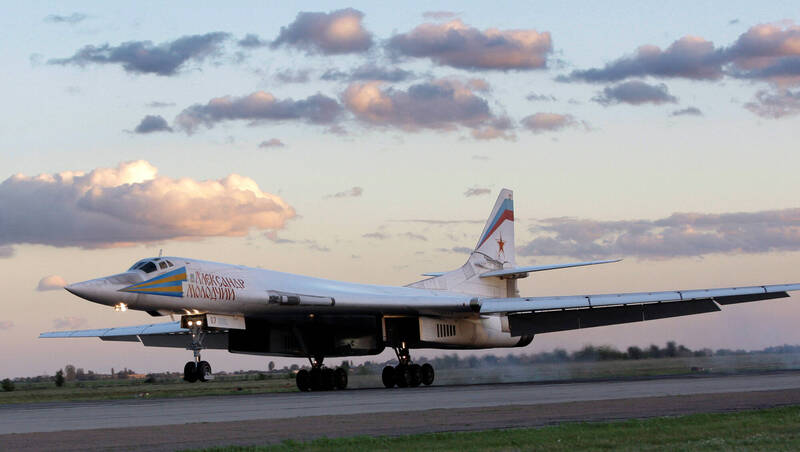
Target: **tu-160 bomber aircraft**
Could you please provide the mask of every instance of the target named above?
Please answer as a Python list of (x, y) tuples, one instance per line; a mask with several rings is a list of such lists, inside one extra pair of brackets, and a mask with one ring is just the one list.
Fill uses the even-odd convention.
[(41, 338), (98, 337), (105, 341), (138, 341), (146, 346), (187, 348), (195, 357), (184, 366), (184, 379), (191, 382), (213, 379), (210, 363), (201, 359), (202, 349), (224, 349), (236, 353), (309, 358), (312, 368), (296, 373), (296, 384), (301, 391), (343, 389), (347, 386), (347, 371), (342, 368), (331, 369), (323, 365), (324, 358), (374, 355), (391, 346), (397, 355), (398, 365), (384, 367), (381, 380), (387, 388), (429, 385), (434, 381), (434, 368), (429, 364), (414, 364), (409, 350), (424, 348), (447, 349), (478, 349), (527, 346), (537, 334), (721, 311), (721, 306), (790, 296), (789, 291), (800, 290), (800, 284), (768, 285), (728, 288), (592, 295), (520, 297), (516, 282), (534, 272), (617, 262), (610, 260), (536, 266), (515, 265), (513, 192), (504, 188), (498, 198), (475, 247), (464, 265), (452, 271), (424, 274), (429, 278), (400, 287), (347, 283), (261, 269), (178, 257), (144, 258), (122, 273), (68, 285), (66, 290), (89, 301), (124, 310), (142, 310), (154, 316), (180, 315), (180, 321), (129, 327), (41, 333)]

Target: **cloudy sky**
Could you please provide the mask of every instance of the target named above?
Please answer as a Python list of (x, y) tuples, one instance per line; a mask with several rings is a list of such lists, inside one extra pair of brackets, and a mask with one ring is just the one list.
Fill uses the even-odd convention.
[[(583, 2), (495, 2), (485, 7), (431, 1), (405, 3), (402, 8), (355, 2), (345, 4), (237, 2), (224, 6), (190, 2), (101, 5), (91, 2), (24, 4), (0, 19), (4, 61), (0, 76), (5, 108), (0, 111), (0, 265), (3, 276), (0, 322), (2, 377), (50, 373), (68, 363), (89, 369), (177, 370), (189, 357), (186, 352), (88, 340), (48, 341), (35, 339), (40, 331), (136, 324), (155, 320), (140, 312), (116, 313), (71, 296), (60, 288), (65, 284), (123, 270), (139, 258), (159, 253), (209, 259), (358, 282), (406, 285), (422, 273), (460, 266), (475, 241), (499, 189), (515, 189), (518, 257), (521, 265), (622, 256), (622, 264), (537, 274), (521, 284), (524, 295), (675, 289), (800, 281), (800, 156), (796, 148), (800, 110), (800, 18), (794, 2), (613, 2), (594, 7)], [(756, 348), (800, 341), (797, 298), (733, 307), (717, 315), (540, 336), (526, 352), (593, 343), (622, 347), (676, 340), (692, 347)], [(264, 368), (264, 358), (207, 353), (216, 369)]]

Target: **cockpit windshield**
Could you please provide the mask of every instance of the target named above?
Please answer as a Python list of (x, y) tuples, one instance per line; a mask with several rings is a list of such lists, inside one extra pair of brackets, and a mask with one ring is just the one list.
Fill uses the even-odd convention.
[(153, 262), (149, 261), (143, 265), (138, 269), (143, 271), (146, 273), (150, 273), (157, 270), (156, 266)]
[(138, 261), (131, 266), (128, 270), (128, 271), (132, 271), (138, 269), (146, 263), (149, 261), (147, 259), (143, 259), (143, 260)]
[(129, 268), (128, 271), (140, 270), (146, 273), (150, 273), (160, 269), (163, 270), (173, 267), (173, 263), (166, 259), (160, 258), (153, 259), (145, 259), (138, 261)]

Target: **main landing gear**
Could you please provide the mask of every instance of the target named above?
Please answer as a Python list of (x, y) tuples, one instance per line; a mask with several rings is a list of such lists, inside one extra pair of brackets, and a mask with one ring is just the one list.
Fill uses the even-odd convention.
[(433, 366), (428, 363), (421, 365), (411, 363), (409, 350), (405, 347), (399, 348), (395, 348), (395, 352), (398, 358), (399, 363), (396, 367), (387, 366), (383, 369), (382, 376), (382, 382), (386, 388), (392, 388), (396, 386), (401, 388), (410, 387), (417, 387), (421, 384), (428, 386), (433, 383), (435, 375)]
[(322, 366), (323, 357), (309, 358), (312, 367), (310, 370), (302, 369), (296, 374), (296, 383), (298, 388), (301, 392), (314, 391), (325, 391), (337, 389), (342, 390), (347, 387), (348, 379), (347, 371), (341, 367), (334, 369)]
[(206, 361), (201, 360), (202, 341), (205, 335), (201, 328), (202, 324), (198, 321), (196, 325), (192, 325), (192, 322), (189, 322), (189, 328), (191, 332), (192, 342), (186, 349), (192, 350), (195, 359), (186, 363), (184, 367), (184, 375), (183, 379), (188, 382), (194, 382), (198, 381), (205, 382), (212, 380), (213, 376), (210, 364)]

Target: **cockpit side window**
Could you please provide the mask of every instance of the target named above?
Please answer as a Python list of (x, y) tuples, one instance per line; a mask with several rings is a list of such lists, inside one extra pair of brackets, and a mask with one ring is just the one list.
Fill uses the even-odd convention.
[(173, 267), (174, 265), (170, 262), (172, 261), (168, 261), (168, 260), (166, 261), (169, 267)]
[(150, 273), (157, 270), (157, 269), (156, 265), (152, 262), (148, 261), (138, 269), (141, 270), (145, 272), (146, 273)]
[(162, 269), (162, 270), (167, 268), (167, 263), (163, 261), (159, 263), (159, 268)]

